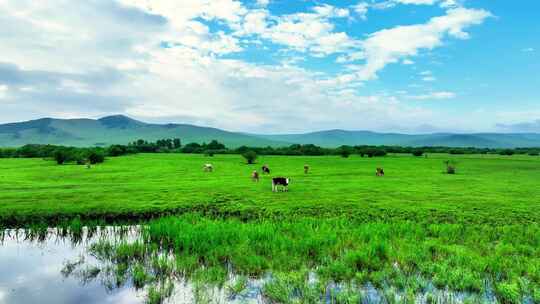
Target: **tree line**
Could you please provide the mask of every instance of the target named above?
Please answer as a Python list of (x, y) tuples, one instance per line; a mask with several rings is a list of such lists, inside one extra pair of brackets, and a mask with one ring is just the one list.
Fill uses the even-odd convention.
[(422, 156), (427, 153), (445, 153), (457, 155), (462, 154), (485, 154), (512, 155), (516, 154), (536, 156), (540, 155), (540, 148), (525, 148), (501, 149), (468, 147), (464, 148), (440, 147), (417, 147), (360, 145), (354, 146), (342, 146), (335, 148), (326, 148), (311, 144), (296, 144), (280, 147), (255, 147), (241, 146), (237, 148), (228, 148), (223, 144), (214, 139), (208, 143), (190, 143), (183, 145), (180, 138), (162, 139), (152, 142), (141, 139), (132, 142), (126, 145), (112, 145), (108, 147), (83, 148), (52, 145), (29, 144), (18, 148), (0, 148), (0, 158), (48, 158), (53, 159), (59, 164), (69, 163), (86, 164), (94, 164), (103, 162), (106, 158), (139, 153), (187, 153), (204, 154), (210, 156), (217, 154), (239, 154), (243, 155), (248, 152), (252, 152), (258, 155), (316, 156), (333, 155), (339, 155), (343, 157), (348, 157), (353, 154), (363, 157), (380, 157), (392, 153), (411, 154), (417, 156)]

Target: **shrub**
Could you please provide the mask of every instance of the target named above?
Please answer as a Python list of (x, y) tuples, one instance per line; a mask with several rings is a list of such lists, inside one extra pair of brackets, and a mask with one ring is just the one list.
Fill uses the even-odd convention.
[(349, 146), (342, 146), (338, 148), (338, 153), (341, 157), (345, 158), (348, 158), (352, 153), (353, 152), (353, 148)]
[(500, 155), (511, 156), (515, 154), (515, 151), (510, 149), (506, 149), (499, 152)]
[(528, 155), (531, 156), (539, 156), (540, 154), (539, 152), (533, 151), (531, 152), (529, 152)]
[(247, 151), (244, 153), (242, 155), (248, 164), (253, 164), (257, 158), (257, 155), (255, 151), (249, 150), (251, 151)]
[(446, 173), (449, 174), (455, 174), (456, 172), (456, 167), (455, 162), (449, 161), (445, 161), (446, 169)]
[(340, 155), (344, 158), (348, 158), (350, 156), (351, 152), (347, 149), (343, 149), (340, 151)]
[(424, 151), (420, 149), (417, 149), (415, 150), (411, 153), (415, 156), (419, 157), (423, 155), (424, 153)]

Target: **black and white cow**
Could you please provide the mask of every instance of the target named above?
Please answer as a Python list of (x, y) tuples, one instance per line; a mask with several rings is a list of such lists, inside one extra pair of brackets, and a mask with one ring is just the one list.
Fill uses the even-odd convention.
[(261, 169), (263, 174), (270, 174), (270, 170), (268, 166), (267, 165), (263, 165)]
[(274, 177), (276, 178), (272, 178), (272, 190), (273, 192), (277, 192), (278, 191), (278, 187), (281, 186), (283, 189), (283, 191), (288, 191), (288, 187), (290, 180), (289, 178), (281, 177)]

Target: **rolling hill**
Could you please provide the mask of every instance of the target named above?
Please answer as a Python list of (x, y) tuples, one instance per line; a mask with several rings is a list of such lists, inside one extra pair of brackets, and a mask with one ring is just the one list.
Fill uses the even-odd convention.
[(439, 133), (414, 135), (394, 133), (381, 133), (366, 131), (330, 130), (300, 134), (268, 135), (258, 135), (263, 138), (275, 141), (305, 144), (310, 143), (325, 147), (335, 147), (343, 145), (390, 145), (413, 146), (437, 146), (460, 147), (499, 148), (532, 147), (540, 147), (540, 134), (529, 133), (525, 134), (486, 133), (464, 134)]
[(528, 147), (540, 147), (540, 134), (530, 133), (517, 134), (495, 133), (457, 134), (447, 133), (422, 134), (414, 135), (395, 133), (381, 133), (366, 131), (331, 130), (299, 134), (266, 135), (231, 132), (215, 128), (203, 127), (187, 124), (154, 124), (138, 121), (122, 115), (115, 115), (96, 119), (63, 119), (45, 118), (22, 122), (4, 124), (0, 125), (0, 146), (7, 147), (15, 147), (30, 143), (39, 144), (52, 144), (76, 146), (105, 146), (113, 144), (125, 144), (138, 139), (144, 139), (150, 141), (166, 138), (181, 138), (183, 143), (194, 142), (208, 142), (214, 139), (224, 143), (227, 147), (237, 147), (242, 145), (253, 146), (283, 146), (293, 144), (314, 144), (325, 147), (335, 147), (343, 145), (387, 145), (420, 146), (478, 147), (499, 148)]
[(23, 122), (0, 125), (0, 146), (16, 147), (31, 143), (36, 144), (53, 144), (75, 146), (105, 146), (113, 144), (126, 144), (141, 138), (150, 141), (166, 138), (181, 138), (183, 143), (194, 142), (208, 142), (214, 139), (218, 140), (229, 147), (236, 147), (241, 145), (262, 146), (275, 146), (284, 145), (285, 143), (239, 133), (230, 132), (214, 128), (202, 127), (186, 124), (151, 124), (138, 121), (122, 115), (117, 115), (96, 119), (58, 119), (46, 118)]

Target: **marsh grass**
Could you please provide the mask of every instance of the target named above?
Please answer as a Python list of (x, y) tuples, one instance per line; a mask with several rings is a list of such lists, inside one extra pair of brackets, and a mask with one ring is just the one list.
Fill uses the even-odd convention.
[[(131, 278), (135, 287), (153, 286), (153, 298), (166, 280), (178, 278), (195, 283), (196, 294), (202, 299), (208, 296), (202, 293), (213, 288), (224, 288), (227, 295), (233, 298), (246, 289), (248, 277), (261, 278), (270, 275), (260, 290), (265, 299), (274, 303), (288, 303), (302, 298), (303, 303), (317, 303), (329, 297), (334, 303), (348, 303), (364, 296), (360, 287), (369, 284), (382, 291), (387, 303), (414, 303), (417, 299), (430, 294), (430, 290), (450, 290), (449, 295), (460, 292), (467, 301), (473, 301), (475, 296), (482, 298), (488, 292), (494, 292), (499, 303), (521, 303), (526, 297), (537, 300), (540, 283), (540, 225), (511, 225), (505, 226), (418, 223), (407, 222), (373, 223), (356, 222), (343, 218), (330, 218), (326, 219), (303, 217), (279, 221), (270, 220), (246, 221), (235, 219), (215, 219), (196, 214), (187, 214), (182, 216), (168, 217), (154, 220), (141, 227), (139, 237), (129, 241), (124, 239), (116, 240), (102, 239), (88, 248), (92, 255), (112, 266), (113, 284), (120, 286)], [(433, 295), (431, 299), (439, 303), (453, 303), (451, 299), (441, 300)]]

